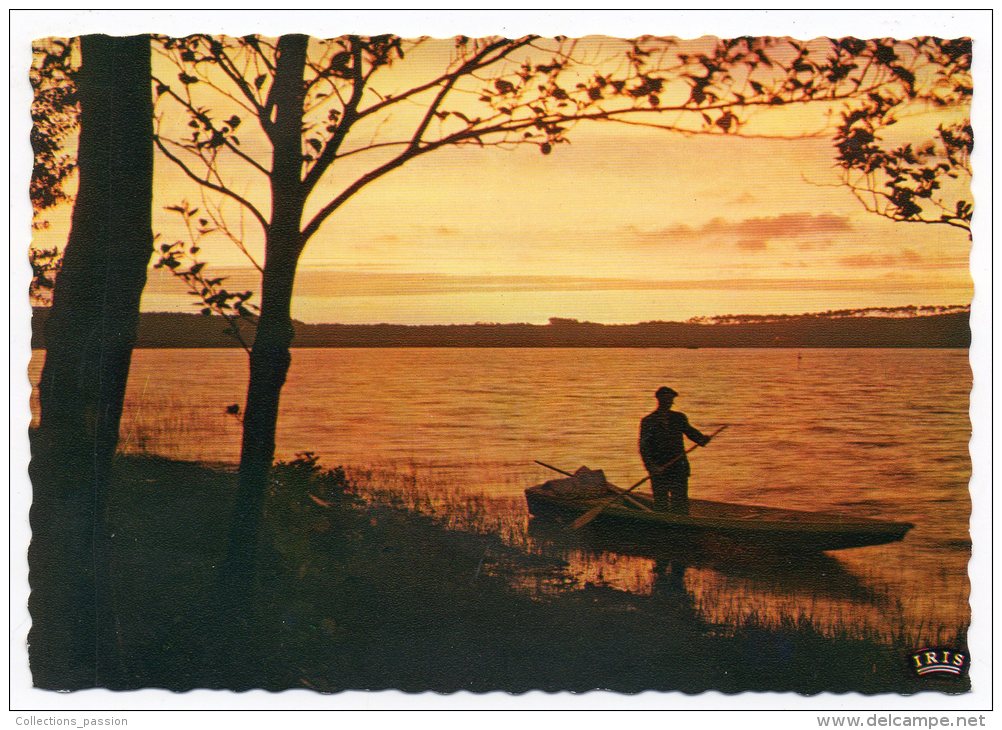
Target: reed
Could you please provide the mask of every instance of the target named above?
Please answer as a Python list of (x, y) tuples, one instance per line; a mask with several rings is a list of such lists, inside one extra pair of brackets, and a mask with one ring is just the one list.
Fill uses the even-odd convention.
[[(329, 693), (346, 689), (425, 691), (617, 690), (864, 692), (964, 691), (965, 682), (933, 686), (911, 677), (899, 653), (915, 637), (902, 626), (898, 636), (881, 635), (847, 623), (819, 627), (819, 617), (809, 610), (778, 615), (741, 606), (729, 624), (708, 619), (707, 604), (724, 601), (686, 574), (681, 592), (673, 581), (635, 592), (623, 586), (648, 581), (650, 563), (621, 556), (599, 560), (580, 549), (565, 551), (529, 533), (524, 509), (516, 498), (496, 499), (459, 490), (451, 477), (431, 481), (415, 470), (370, 467), (326, 470), (308, 456), (279, 467), (267, 502), (255, 604), (247, 606), (254, 686), (274, 690), (303, 687)], [(236, 484), (235, 472), (157, 457), (121, 456), (116, 462), (108, 515), (116, 536), (113, 555), (116, 627), (124, 674), (112, 685), (120, 689), (160, 686), (175, 690), (231, 686), (226, 663), (209, 650), (217, 570), (225, 554), (227, 526)], [(810, 660), (813, 672), (801, 671), (790, 655)], [(234, 672), (247, 679), (247, 665)]]
[[(571, 548), (532, 536), (523, 498), (511, 496), (501, 497), (469, 492), (453, 473), (420, 468), (412, 463), (405, 472), (391, 466), (347, 469), (359, 494), (371, 502), (428, 516), (444, 529), (494, 537), (522, 559), (507, 558), (501, 566), (488, 565), (487, 571), (503, 569), (510, 585), (533, 596), (550, 596), (595, 586), (637, 595), (642, 599), (656, 594), (655, 561), (650, 558)], [(888, 587), (877, 582), (865, 589), (855, 589), (862, 596), (834, 597), (821, 591), (814, 594), (801, 590), (794, 597), (777, 598), (772, 576), (760, 590), (744, 585), (736, 588), (728, 577), (712, 570), (701, 569), (686, 581), (697, 620), (717, 636), (736, 636), (755, 631), (793, 632), (840, 641), (865, 641), (902, 651), (926, 645), (952, 645), (964, 639), (965, 628), (931, 624), (925, 621), (910, 622), (900, 600), (893, 597)]]

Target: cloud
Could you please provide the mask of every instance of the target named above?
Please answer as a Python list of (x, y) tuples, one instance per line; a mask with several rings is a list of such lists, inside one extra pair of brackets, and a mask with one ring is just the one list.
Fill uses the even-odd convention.
[[(523, 292), (678, 291), (796, 291), (805, 288), (815, 290), (882, 290), (888, 285), (872, 277), (816, 279), (802, 276), (768, 277), (745, 276), (714, 279), (682, 279), (670, 280), (623, 278), (599, 278), (572, 276), (488, 275), (458, 275), (435, 273), (372, 271), (347, 271), (340, 267), (336, 270), (309, 268), (300, 271), (296, 283), (296, 296), (334, 298), (423, 295), (457, 295), (496, 292), (514, 293)], [(231, 289), (244, 288), (258, 293), (260, 287), (260, 274), (255, 270), (243, 268), (223, 268), (213, 273), (225, 277)], [(185, 293), (185, 287), (168, 274), (158, 272), (151, 275), (147, 290), (160, 296), (171, 295), (190, 302), (192, 298)], [(892, 282), (910, 281), (906, 272), (891, 272)], [(924, 285), (935, 289), (946, 284), (926, 281)]]
[[(550, 276), (487, 276), (306, 269), (298, 273), (295, 299), (296, 317), (310, 322), (343, 321), (348, 314), (357, 322), (399, 321), (415, 312), (439, 312), (434, 317), (468, 317), (450, 312), (475, 312), (466, 320), (482, 319), (504, 320), (517, 301), (528, 307), (550, 307), (558, 300), (552, 296), (538, 296), (533, 293), (559, 293), (561, 300), (578, 302), (584, 307), (588, 302), (614, 299), (625, 302), (678, 301), (729, 301), (737, 293), (743, 292), (747, 302), (777, 301), (773, 294), (814, 297), (815, 302), (838, 301), (848, 293), (873, 294), (872, 302), (888, 301), (889, 296), (911, 297), (918, 291), (939, 299), (968, 295), (969, 281), (963, 280), (917, 278), (904, 271), (892, 270), (882, 277), (865, 270), (854, 278), (844, 277), (819, 280), (788, 268), (784, 277), (734, 277), (722, 279), (649, 280)], [(152, 271), (142, 301), (142, 311), (169, 311), (198, 312), (198, 305), (177, 278), (162, 271)], [(226, 285), (232, 289), (245, 288), (255, 293), (252, 303), (259, 301), (260, 273), (252, 269), (226, 268), (212, 273), (227, 276)], [(624, 315), (623, 321), (638, 321), (647, 315)], [(501, 310), (490, 309), (490, 302), (504, 302)], [(658, 297), (657, 292), (671, 293), (666, 297)], [(547, 317), (553, 310), (541, 310)]]
[(806, 239), (806, 245), (816, 247), (836, 236), (852, 230), (848, 217), (827, 213), (817, 215), (810, 213), (790, 213), (776, 216), (748, 218), (735, 221), (717, 217), (698, 227), (678, 225), (651, 232), (637, 234), (637, 238), (646, 245), (660, 244), (680, 239), (687, 239), (698, 242), (716, 241), (726, 244), (733, 243), (737, 248), (747, 251), (762, 251), (767, 249), (769, 242), (782, 239)]
[(830, 239), (821, 240), (813, 239), (811, 240), (801, 241), (796, 246), (797, 249), (801, 251), (818, 251), (828, 249), (832, 247), (833, 243)]
[(727, 204), (736, 205), (745, 205), (758, 202), (758, 199), (750, 191), (744, 191), (743, 193), (729, 200)]
[(899, 252), (894, 252), (859, 254), (840, 258), (839, 263), (845, 266), (855, 268), (880, 268), (922, 263), (923, 259), (918, 253), (911, 249), (904, 249)]

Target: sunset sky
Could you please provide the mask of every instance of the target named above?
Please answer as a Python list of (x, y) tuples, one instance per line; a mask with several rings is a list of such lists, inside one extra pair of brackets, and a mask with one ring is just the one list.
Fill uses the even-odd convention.
[[(695, 136), (614, 124), (581, 125), (569, 134), (571, 141), (544, 157), (535, 146), (513, 149), (446, 148), (411, 162), (365, 189), (331, 218), (308, 245), (301, 262), (293, 315), (303, 321), (359, 323), (543, 322), (554, 316), (609, 322), (668, 320), (728, 313), (792, 313), (851, 307), (969, 303), (972, 295), (967, 234), (955, 228), (894, 223), (867, 213), (845, 188), (838, 187), (830, 136), (790, 140)], [(153, 227), (168, 241), (180, 236), (177, 217), (162, 208), (184, 200), (204, 206), (201, 192), (158, 152)], [(219, 236), (202, 241), (202, 257), (234, 287), (258, 291), (257, 274), (230, 242)], [(198, 311), (179, 280), (153, 270), (142, 302), (145, 311)], [(818, 131), (824, 120), (819, 113), (776, 114), (748, 128), (773, 134), (795, 135)], [(389, 84), (404, 84), (436, 72), (452, 41), (429, 43)], [(263, 241), (255, 223), (230, 201), (221, 208), (232, 228), (241, 229), (248, 248), (260, 261)], [(68, 205), (49, 213), (50, 228), (36, 233), (33, 246), (64, 245), (71, 210)], [(263, 177), (235, 169), (234, 187), (266, 208)], [(902, 127), (932, 129), (958, 115), (919, 110)], [(157, 57), (153, 74), (175, 79), (177, 71)], [(594, 39), (581, 45), (598, 56), (608, 41)], [(244, 148), (262, 154), (265, 148), (247, 133)], [(385, 124), (405, 126), (409, 120), (398, 116)]]

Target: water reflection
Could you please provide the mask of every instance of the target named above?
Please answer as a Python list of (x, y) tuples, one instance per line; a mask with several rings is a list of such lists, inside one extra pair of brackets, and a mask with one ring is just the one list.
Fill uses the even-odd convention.
[[(670, 556), (670, 585), (686, 587), (702, 614), (724, 622), (754, 613), (776, 616), (806, 612), (823, 622), (912, 632), (963, 631), (969, 623), (970, 422), (968, 412), (971, 375), (966, 350), (810, 350), (729, 350), (483, 349), (296, 350), (283, 397), (277, 435), (277, 458), (286, 459), (303, 450), (315, 451), (327, 466), (344, 465), (380, 488), (397, 483), (408, 499), (434, 501), (437, 489), (457, 496), (435, 513), (448, 522), (462, 522), (474, 497), (485, 528), (517, 546), (533, 549), (537, 539), (527, 534), (524, 488), (550, 477), (533, 459), (573, 469), (581, 465), (604, 469), (612, 482), (632, 484), (643, 469), (637, 454), (637, 419), (649, 410), (651, 386), (669, 380), (686, 394), (684, 407), (704, 424), (731, 423), (725, 437), (694, 453), (693, 498), (816, 511), (915, 523), (905, 541), (810, 559), (750, 560), (734, 549)], [(247, 356), (236, 350), (140, 350), (134, 356), (123, 418), (121, 449), (181, 459), (235, 464), (240, 450), (240, 423), (224, 410), (246, 395)], [(575, 579), (648, 596), (655, 592), (658, 556), (622, 546), (554, 546)], [(38, 352), (30, 365), (32, 382), (37, 383), (44, 356)]]
[(688, 565), (688, 561), (680, 555), (673, 558), (660, 558), (655, 561), (654, 570), (654, 578), (651, 591), (656, 595), (673, 599), (680, 598), (693, 605), (692, 595), (685, 587), (685, 575)]
[[(527, 534), (547, 548), (562, 553), (577, 553), (586, 560), (601, 563), (615, 555), (645, 558), (652, 566), (648, 590), (654, 592), (668, 585), (681, 586), (687, 569), (709, 570), (724, 578), (741, 579), (750, 590), (766, 591), (804, 599), (843, 599), (876, 605), (887, 601), (886, 596), (870, 587), (834, 557), (824, 553), (792, 554), (739, 545), (711, 537), (703, 537), (669, 543), (635, 533), (614, 532), (595, 524), (581, 530), (571, 530), (555, 521), (532, 518), (528, 522)], [(630, 589), (645, 588), (634, 585)]]
[(659, 558), (655, 560), (653, 572), (652, 596), (662, 601), (666, 601), (677, 611), (685, 614), (692, 620), (698, 618), (696, 599), (694, 595), (687, 587), (685, 581), (685, 575), (688, 568), (688, 561), (679, 554), (671, 558)]
[(835, 556), (823, 553), (790, 554), (702, 539), (666, 544), (635, 536), (609, 534), (601, 529), (570, 530), (553, 520), (531, 518), (525, 526), (526, 537), (537, 552), (558, 556), (572, 581), (537, 581), (529, 590), (560, 591), (589, 585), (613, 588), (662, 603), (666, 607), (728, 630), (749, 621), (772, 625), (805, 620), (823, 633), (884, 638), (905, 634), (930, 640), (942, 640), (954, 638), (957, 628), (942, 626), (908, 626), (903, 606), (883, 584)]

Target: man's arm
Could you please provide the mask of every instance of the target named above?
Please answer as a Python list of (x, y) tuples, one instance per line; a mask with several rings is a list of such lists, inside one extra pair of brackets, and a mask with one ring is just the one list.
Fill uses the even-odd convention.
[(700, 446), (705, 446), (710, 442), (711, 438), (701, 432), (690, 424), (686, 418), (684, 423), (683, 432), (689, 439)]

